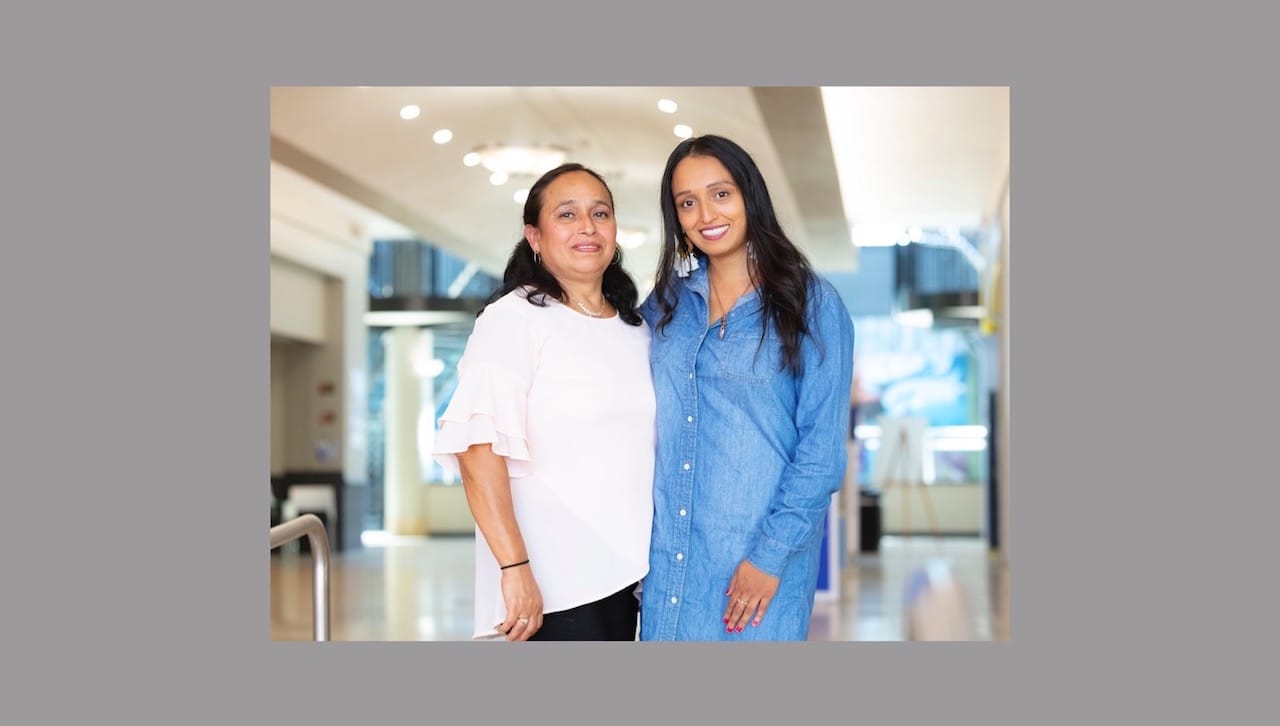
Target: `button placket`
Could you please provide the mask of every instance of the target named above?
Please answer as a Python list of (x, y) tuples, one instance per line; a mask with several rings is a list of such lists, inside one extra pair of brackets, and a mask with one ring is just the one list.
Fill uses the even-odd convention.
[[(660, 620), (659, 630), (668, 638), (675, 638), (678, 628), (680, 599), (686, 572), (684, 562), (691, 538), (691, 519), (688, 515), (692, 504), (693, 478), (692, 463), (696, 461), (697, 447), (697, 426), (693, 425), (697, 412), (698, 397), (696, 371), (697, 356), (706, 339), (707, 329), (701, 325), (697, 337), (692, 345), (687, 349), (687, 385), (682, 388), (682, 407), (686, 414), (686, 423), (691, 425), (684, 427), (679, 463), (682, 476), (678, 476), (681, 507), (678, 511), (679, 521), (674, 530), (676, 535), (672, 544), (675, 562), (671, 565), (666, 607)], [(705, 306), (702, 315), (705, 320)]]
[[(690, 528), (687, 514), (692, 494), (692, 462), (696, 455), (696, 427), (689, 426), (682, 432), (681, 461), (681, 472), (689, 476), (679, 476), (680, 501), (684, 505), (679, 509), (680, 523), (675, 529), (676, 536), (672, 546), (675, 561), (671, 566), (667, 603), (660, 627), (671, 638), (675, 637), (679, 616), (679, 606), (685, 576), (684, 557), (690, 538)], [(686, 422), (692, 424), (696, 412), (697, 390), (694, 369), (697, 351), (701, 344), (701, 340), (689, 351), (690, 357), (687, 378), (689, 383), (684, 389), (681, 403), (686, 413)]]

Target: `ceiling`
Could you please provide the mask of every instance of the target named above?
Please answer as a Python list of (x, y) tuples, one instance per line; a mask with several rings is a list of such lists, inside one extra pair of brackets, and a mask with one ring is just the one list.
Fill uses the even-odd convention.
[[(556, 145), (568, 150), (568, 158), (601, 172), (614, 194), (618, 225), (644, 231), (647, 241), (626, 253), (627, 267), (643, 290), (651, 279), (657, 259), (661, 223), (657, 195), (666, 156), (678, 141), (672, 127), (687, 123), (695, 134), (714, 133), (734, 139), (751, 153), (762, 170), (785, 230), (821, 271), (855, 271), (858, 257), (851, 240), (876, 225), (971, 226), (995, 209), (1009, 172), (1009, 95), (1007, 87), (812, 88), (688, 87), (274, 87), (271, 92), (271, 156), (274, 166), (317, 182), (393, 230), (405, 229), (498, 276), (521, 231), (521, 208), (512, 194), (533, 181), (514, 177), (502, 186), (491, 185), (485, 168), (464, 166), (462, 156), (477, 147), (500, 142)], [(452, 130), (452, 141), (437, 145), (431, 136), (442, 127)], [(401, 107), (418, 105), (422, 113), (411, 121), (400, 118)], [(676, 101), (676, 113), (660, 111), (659, 98)]]

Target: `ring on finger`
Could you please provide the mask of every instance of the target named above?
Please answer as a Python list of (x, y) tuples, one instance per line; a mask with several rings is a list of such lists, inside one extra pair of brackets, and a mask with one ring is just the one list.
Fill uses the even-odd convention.
[(530, 622), (528, 617), (519, 617), (518, 619), (517, 617), (517, 622), (522, 625), (526, 625)]
[(746, 605), (748, 604), (747, 601), (741, 598), (737, 598), (737, 602), (745, 606)]

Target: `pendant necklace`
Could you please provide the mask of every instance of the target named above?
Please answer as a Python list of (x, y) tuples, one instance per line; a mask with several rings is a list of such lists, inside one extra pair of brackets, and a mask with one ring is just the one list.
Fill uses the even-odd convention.
[(725, 334), (727, 323), (727, 310), (725, 309), (714, 284), (712, 284), (708, 276), (708, 282), (711, 288), (712, 295), (716, 302), (722, 309), (722, 315), (720, 316), (718, 338), (723, 339)]
[[(707, 281), (713, 297), (715, 301), (722, 309), (722, 313), (719, 320), (719, 325), (718, 338), (723, 340), (727, 327), (727, 315), (729, 311), (724, 305), (715, 286), (708, 275)], [(747, 286), (739, 293), (737, 298), (735, 298), (735, 303), (747, 290), (751, 289), (752, 285), (749, 281)]]

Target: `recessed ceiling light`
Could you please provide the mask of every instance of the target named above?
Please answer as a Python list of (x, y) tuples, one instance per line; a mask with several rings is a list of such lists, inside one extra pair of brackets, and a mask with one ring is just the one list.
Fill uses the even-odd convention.
[(452, 140), (453, 134), (451, 130), (446, 128), (437, 130), (433, 135), (433, 141), (438, 144), (445, 144)]
[(509, 178), (508, 174), (504, 172), (499, 171), (493, 173), (489, 178), (491, 185), (498, 186), (505, 184)]
[(676, 103), (672, 100), (663, 98), (659, 100), (657, 105), (660, 110), (666, 113), (673, 113), (677, 111), (678, 107)]
[(468, 167), (473, 167), (479, 165), (481, 162), (481, 155), (478, 153), (473, 151), (468, 153), (463, 156), (463, 164)]
[(513, 198), (516, 203), (521, 204), (525, 203), (527, 199), (530, 190), (526, 188), (517, 190), (513, 195)]
[(405, 120), (411, 120), (417, 118), (420, 114), (421, 110), (419, 106), (415, 105), (407, 105), (401, 108), (400, 113), (401, 118)]
[(673, 133), (678, 137), (684, 139), (689, 138), (694, 134), (690, 126), (683, 124), (677, 124), (673, 129)]

